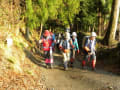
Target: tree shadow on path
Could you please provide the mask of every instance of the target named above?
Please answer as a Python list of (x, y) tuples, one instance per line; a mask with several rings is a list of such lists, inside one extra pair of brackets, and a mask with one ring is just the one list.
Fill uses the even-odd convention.
[[(38, 58), (34, 55), (28, 50), (25, 49), (24, 51), (27, 57), (35, 64), (41, 67), (45, 68), (45, 66), (46, 66), (42, 57), (38, 57)], [(63, 65), (63, 59), (62, 55), (54, 53), (54, 69), (63, 70), (64, 70)], [(67, 71), (78, 72), (78, 70), (83, 71), (85, 71), (85, 73), (90, 72), (91, 72), (91, 70), (90, 68), (85, 70), (82, 69), (81, 66), (81, 61), (80, 60), (76, 60), (75, 63), (75, 64), (74, 68), (69, 67), (69, 70)], [(106, 71), (102, 69), (97, 69), (97, 71), (92, 71), (93, 72), (99, 74), (103, 74), (111, 76), (116, 76), (116, 74)], [(39, 56), (38, 53), (37, 56)]]
[(44, 59), (42, 58), (37, 59), (29, 50), (25, 49), (24, 51), (27, 57), (35, 64), (37, 64), (37, 65), (45, 68), (44, 62), (40, 61)]

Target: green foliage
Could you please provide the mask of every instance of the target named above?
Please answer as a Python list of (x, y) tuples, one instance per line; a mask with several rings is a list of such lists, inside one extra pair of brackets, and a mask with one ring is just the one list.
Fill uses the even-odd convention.
[(102, 19), (103, 17), (105, 22), (104, 23), (109, 20), (109, 18), (111, 10), (112, 0), (95, 0), (97, 1), (93, 0), (80, 0), (80, 8), (79, 15), (76, 15), (75, 21), (74, 19), (75, 24), (78, 24), (80, 29), (84, 30), (85, 31), (89, 29), (89, 25), (92, 29), (94, 26), (95, 31), (97, 29), (98, 23), (98, 10), (100, 10), (102, 14)]
[[(98, 9), (99, 7), (102, 13), (102, 17), (105, 16), (105, 19), (104, 21), (108, 20), (108, 18), (106, 20), (106, 17), (110, 17), (109, 16), (109, 15), (111, 11), (112, 0), (79, 0), (26, 0), (26, 18), (27, 26), (29, 26), (31, 28), (36, 28), (40, 27), (41, 24), (46, 27), (48, 27), (52, 26), (54, 28), (60, 25), (60, 27), (64, 26), (66, 27), (71, 25), (78, 24), (79, 27), (82, 27), (83, 30), (88, 29), (89, 25), (92, 29), (94, 27), (96, 30), (98, 23)], [(47, 22), (47, 26), (46, 24)], [(52, 23), (53, 22), (55, 23)]]
[(63, 23), (63, 24), (67, 26), (67, 25), (72, 24), (77, 13), (78, 15), (80, 8), (79, 9), (80, 6), (80, 0), (63, 0), (63, 3), (61, 4), (58, 14), (59, 12), (58, 16), (58, 20), (59, 18)]
[(37, 21), (36, 17), (34, 13), (33, 7), (32, 0), (26, 0), (26, 11), (25, 15), (26, 19), (26, 26), (33, 29), (35, 26), (36, 26), (35, 21)]
[(39, 22), (44, 24), (48, 18), (48, 11), (47, 7), (46, 3), (47, 5), (47, 0), (38, 0), (38, 1), (34, 3), (35, 8), (35, 12), (37, 17), (39, 21)]
[(75, 21), (79, 24), (81, 24), (78, 26), (82, 27), (82, 28), (84, 31), (86, 26), (89, 27), (89, 26), (93, 27), (94, 23), (96, 23), (97, 19), (97, 12), (96, 5), (94, 0), (81, 0), (80, 3), (80, 11), (78, 16), (77, 14)]
[(35, 28), (40, 26), (40, 24), (44, 24), (49, 20), (53, 20), (58, 19), (63, 22), (64, 25), (69, 25), (71, 22), (72, 24), (75, 17), (75, 15), (79, 13), (80, 0), (40, 0), (34, 1), (30, 0), (26, 0), (26, 13), (27, 23), (28, 21), (27, 25), (32, 28)]
[(34, 1), (30, 0), (26, 0), (26, 17), (27, 21), (25, 22), (27, 22), (27, 26), (33, 29), (33, 28), (37, 28), (38, 27), (42, 24), (45, 24), (48, 19), (49, 17), (49, 19), (53, 19), (57, 18), (58, 11), (59, 5), (60, 3), (61, 5), (61, 0), (40, 0)]
[(60, 7), (61, 3), (62, 5), (62, 0), (48, 0), (47, 3), (49, 16), (49, 19), (57, 19), (58, 11)]
[(108, 0), (104, 1), (104, 4), (102, 4), (101, 10), (103, 14), (110, 14), (111, 10), (112, 2), (112, 0)]

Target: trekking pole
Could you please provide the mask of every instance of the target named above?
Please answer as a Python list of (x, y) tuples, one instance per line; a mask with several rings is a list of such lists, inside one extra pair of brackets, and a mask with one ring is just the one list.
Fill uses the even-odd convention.
[(51, 61), (49, 62), (53, 63), (53, 56), (52, 47), (50, 47), (50, 57)]

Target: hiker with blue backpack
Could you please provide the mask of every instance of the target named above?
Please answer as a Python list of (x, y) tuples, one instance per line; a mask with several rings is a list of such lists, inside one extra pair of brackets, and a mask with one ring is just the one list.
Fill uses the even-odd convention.
[(50, 34), (53, 40), (52, 46), (53, 52), (55, 49), (56, 39), (55, 35), (56, 34), (50, 31)]
[(72, 39), (71, 37), (72, 43), (74, 47), (71, 47), (71, 53), (70, 57), (71, 55), (70, 62), (70, 66), (73, 67), (75, 67), (73, 65), (74, 63), (76, 51), (77, 51), (78, 54), (79, 52), (79, 48), (77, 39), (77, 35), (76, 32), (73, 32), (72, 35)]
[(96, 36), (97, 36), (95, 32), (93, 32), (92, 31), (91, 36), (89, 36), (85, 37), (85, 39), (83, 43), (84, 43), (82, 47), (83, 47), (83, 51), (85, 56), (83, 61), (82, 62), (82, 67), (84, 70), (86, 63), (86, 62), (90, 62), (92, 67), (92, 70), (95, 70), (96, 60), (96, 48), (95, 50), (96, 42)]

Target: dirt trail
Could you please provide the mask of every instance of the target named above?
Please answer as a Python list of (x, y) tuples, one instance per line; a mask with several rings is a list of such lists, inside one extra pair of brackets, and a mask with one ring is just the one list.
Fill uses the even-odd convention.
[[(116, 75), (114, 75), (110, 73), (100, 70), (97, 70), (96, 72), (89, 70), (91, 69), (83, 70), (82, 71), (81, 66), (80, 61), (76, 60), (74, 66), (75, 64), (75, 68), (69, 68), (68, 72), (63, 70), (62, 60), (62, 56), (58, 54), (54, 54), (55, 64), (54, 69), (46, 69), (43, 63), (43, 67), (41, 67), (42, 74), (43, 78), (42, 79), (44, 80), (44, 84), (46, 85), (48, 89), (46, 90), (120, 90), (120, 77)], [(41, 62), (43, 62), (42, 60)]]

